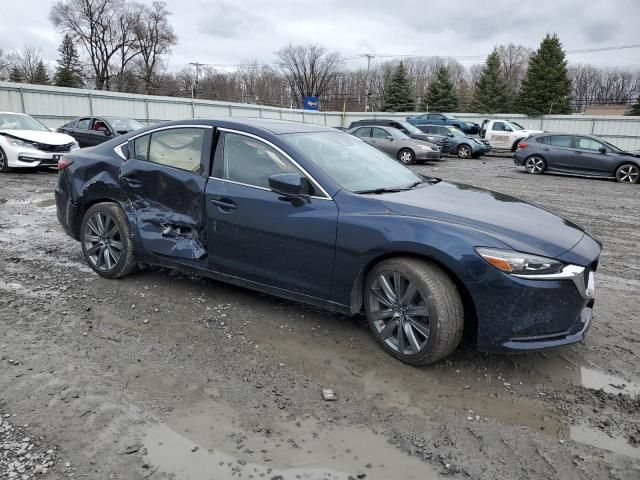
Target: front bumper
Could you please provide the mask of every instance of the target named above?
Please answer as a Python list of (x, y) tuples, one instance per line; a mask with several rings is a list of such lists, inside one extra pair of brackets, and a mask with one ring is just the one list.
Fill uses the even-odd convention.
[(434, 151), (432, 150), (430, 151), (426, 150), (416, 149), (416, 160), (439, 160), (441, 157), (441, 150)]
[(23, 148), (8, 148), (6, 152), (9, 167), (16, 168), (56, 167), (58, 162), (65, 152), (58, 152), (52, 153), (33, 149)]
[(466, 285), (476, 308), (477, 322), (477, 350), (500, 353), (537, 350), (561, 346), (583, 341), (591, 323), (594, 298), (595, 273), (601, 248), (598, 242), (586, 234), (577, 245), (558, 258), (568, 264), (577, 265), (571, 278), (556, 278), (552, 275), (537, 279), (518, 277), (496, 271), (483, 281)]

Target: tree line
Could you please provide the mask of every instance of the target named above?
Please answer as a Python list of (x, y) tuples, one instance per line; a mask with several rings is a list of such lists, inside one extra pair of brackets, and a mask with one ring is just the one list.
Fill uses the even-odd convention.
[[(0, 52), (0, 79), (19, 82), (160, 95), (179, 96), (300, 108), (305, 96), (318, 96), (323, 110), (340, 110), (427, 111), (495, 113), (520, 112), (532, 115), (579, 112), (589, 105), (630, 105), (640, 92), (640, 71), (598, 68), (591, 65), (568, 65), (565, 52), (557, 35), (547, 35), (535, 51), (521, 45), (497, 45), (483, 63), (466, 68), (457, 60), (444, 57), (421, 57), (375, 62), (367, 68), (350, 68), (349, 60), (318, 45), (286, 45), (276, 53), (276, 62), (267, 64), (250, 59), (232, 70), (199, 64), (186, 66), (175, 72), (168, 71), (167, 62), (177, 38), (170, 23), (170, 14), (164, 1), (155, 1), (150, 5), (126, 0), (56, 0), (51, 6), (49, 19), (62, 36), (56, 67), (51, 69), (39, 50), (31, 46), (9, 53)], [(638, 111), (638, 98), (631, 111)]]

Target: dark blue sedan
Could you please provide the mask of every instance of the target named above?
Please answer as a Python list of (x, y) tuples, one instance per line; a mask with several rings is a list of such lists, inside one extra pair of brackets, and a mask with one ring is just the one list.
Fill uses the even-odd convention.
[(583, 339), (591, 320), (595, 272), (602, 246), (580, 227), (548, 211), (506, 195), (421, 176), (355, 137), (329, 128), (274, 120), (228, 120), (192, 120), (156, 125), (67, 155), (60, 161), (56, 197), (58, 217), (65, 230), (80, 243), (88, 264), (102, 277), (115, 278), (130, 274), (138, 263), (153, 264), (194, 272), (230, 283), (349, 314), (365, 313), (375, 338), (386, 351), (405, 362), (416, 365), (432, 363), (454, 351), (465, 333), (480, 350), (498, 352), (525, 351), (574, 343)]

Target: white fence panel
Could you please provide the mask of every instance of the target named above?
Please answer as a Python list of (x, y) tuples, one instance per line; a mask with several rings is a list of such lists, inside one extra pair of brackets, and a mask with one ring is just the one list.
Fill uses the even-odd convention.
[[(417, 112), (398, 112), (394, 113), (380, 112), (318, 112), (239, 103), (222, 102), (196, 99), (140, 95), (0, 82), (0, 111), (24, 112), (32, 115), (50, 127), (57, 127), (78, 116), (105, 115), (131, 117), (147, 123), (193, 118), (246, 117), (291, 120), (335, 127), (348, 127), (353, 121), (371, 118), (389, 118), (404, 119), (409, 115), (416, 115)], [(490, 115), (460, 113), (454, 115), (462, 120), (480, 123), (487, 118), (499, 119), (504, 118), (511, 119), (530, 129), (578, 134), (593, 134), (624, 149), (640, 149), (640, 117), (608, 116), (558, 115), (530, 118), (523, 115), (506, 113)]]

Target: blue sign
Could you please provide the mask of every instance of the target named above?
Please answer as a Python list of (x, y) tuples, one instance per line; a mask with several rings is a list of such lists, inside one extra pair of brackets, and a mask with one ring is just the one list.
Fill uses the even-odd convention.
[(319, 106), (318, 97), (314, 96), (305, 96), (304, 99), (304, 109), (309, 110), (319, 110)]

